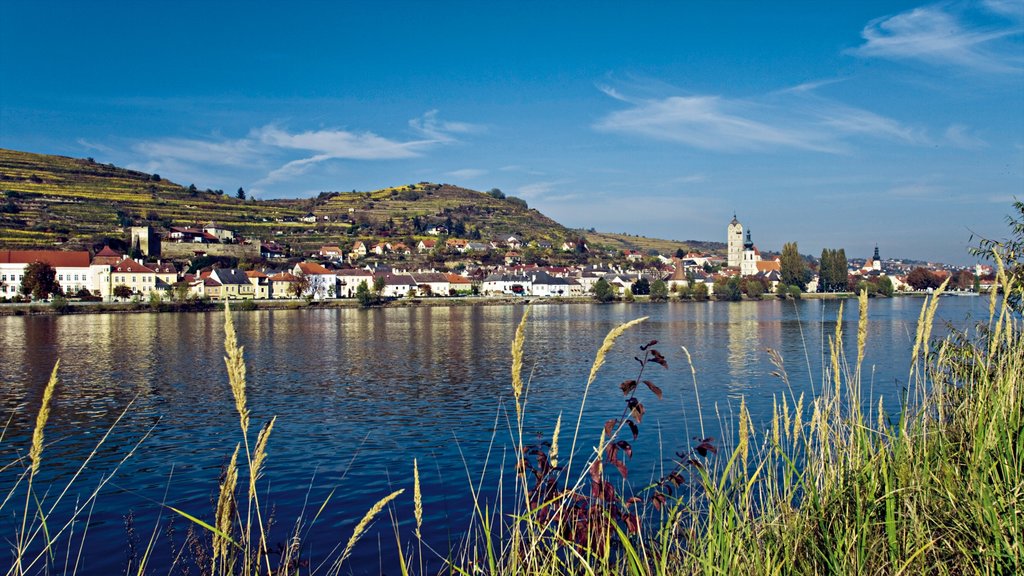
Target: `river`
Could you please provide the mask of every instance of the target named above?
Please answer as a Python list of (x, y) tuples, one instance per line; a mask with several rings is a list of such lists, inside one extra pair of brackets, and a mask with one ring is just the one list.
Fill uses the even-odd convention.
[[(354, 525), (374, 502), (395, 489), (407, 489), (394, 506), (405, 539), (411, 539), (413, 458), (420, 462), (425, 508), (424, 540), (443, 553), (454, 547), (469, 521), (471, 488), (482, 487), (482, 500), (493, 502), (498, 480), (516, 461), (510, 438), (510, 346), (524, 307), (510, 306), (380, 309), (278, 310), (235, 313), (238, 338), (245, 347), (253, 431), (276, 415), (262, 491), (273, 506), (272, 544), (284, 543), (298, 516), (313, 518), (325, 499), (331, 498), (314, 525), (304, 527), (302, 558), (315, 567), (337, 544), (346, 544)], [(127, 412), (51, 518), (52, 531), (140, 439), (141, 445), (103, 488), (91, 513), (58, 548), (57, 566), (68, 556), (73, 564), (87, 523), (78, 574), (107, 574), (125, 571), (133, 542), (143, 548), (158, 521), (162, 531), (153, 554), (156, 565), (168, 564), (173, 546), (181, 545), (188, 523), (160, 502), (212, 522), (218, 479), (241, 436), (223, 361), (223, 312), (208, 313), (0, 317), (0, 408), (8, 423), (0, 449), (0, 496), (7, 496), (23, 465), (6, 466), (27, 454), (43, 388), (56, 359), (62, 362), (37, 485), (50, 488), (43, 501), (52, 502), (102, 436), (127, 407)], [(651, 318), (620, 338), (591, 390), (583, 417), (580, 447), (596, 443), (603, 421), (620, 415), (624, 403), (617, 384), (636, 375), (638, 346), (656, 338), (669, 368), (652, 365), (644, 375), (665, 390), (663, 401), (640, 391), (647, 407), (629, 476), (639, 482), (659, 474), (676, 450), (685, 448), (700, 429), (694, 385), (682, 346), (692, 355), (706, 433), (721, 437), (743, 395), (758, 427), (768, 421), (774, 396), (791, 393), (773, 371), (766, 349), (781, 352), (795, 395), (820, 390), (824, 339), (834, 332), (838, 301), (769, 301), (761, 302), (533, 306), (526, 330), (524, 378), (529, 380), (526, 434), (549, 437), (558, 413), (563, 414), (563, 451), (576, 418), (594, 354), (609, 329), (641, 315)], [(906, 382), (921, 298), (872, 299), (864, 375), (865, 394), (882, 395), (894, 411)], [(351, 565), (355, 574), (398, 573), (391, 522), (385, 515), (357, 546)], [(949, 297), (941, 300), (936, 331), (941, 333), (946, 322), (961, 328), (987, 316), (988, 298)], [(0, 508), (0, 535), (12, 542), (24, 507), (23, 497)], [(844, 315), (848, 354), (855, 357), (857, 301), (849, 300)]]

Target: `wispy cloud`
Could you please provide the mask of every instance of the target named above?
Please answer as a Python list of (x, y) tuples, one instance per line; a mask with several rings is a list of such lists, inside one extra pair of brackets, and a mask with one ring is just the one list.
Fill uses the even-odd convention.
[(520, 196), (524, 198), (532, 199), (549, 195), (552, 192), (557, 191), (559, 186), (569, 183), (571, 180), (553, 180), (549, 181), (542, 181), (520, 186), (516, 191), (516, 195)]
[(632, 99), (613, 89), (601, 88), (606, 94), (631, 106), (626, 109), (610, 113), (595, 124), (594, 128), (600, 131), (628, 134), (677, 143), (708, 150), (727, 152), (764, 151), (792, 149), (829, 153), (845, 153), (850, 151), (849, 138), (863, 136), (915, 144), (928, 143), (923, 130), (912, 128), (892, 119), (867, 110), (846, 105), (818, 96), (813, 92), (816, 85), (809, 83), (793, 89), (773, 92), (763, 96), (749, 99), (732, 99), (716, 95), (693, 95), (646, 99)]
[(467, 168), (463, 168), (445, 173), (446, 176), (450, 176), (454, 178), (470, 180), (480, 177), (488, 173), (488, 171), (483, 169)]
[(409, 124), (421, 138), (403, 139), (383, 136), (371, 131), (360, 131), (341, 128), (324, 128), (315, 130), (293, 131), (276, 124), (269, 124), (251, 130), (246, 136), (239, 138), (210, 137), (205, 139), (193, 138), (167, 138), (136, 143), (132, 148), (138, 159), (134, 164), (169, 173), (172, 169), (191, 174), (203, 172), (198, 167), (221, 167), (263, 171), (251, 178), (255, 186), (263, 186), (296, 178), (323, 163), (334, 160), (364, 161), (397, 160), (420, 157), (433, 147), (455, 142), (454, 134), (470, 134), (483, 129), (471, 124), (441, 120), (437, 110), (430, 110), (421, 117), (410, 120)]
[(987, 147), (988, 143), (977, 136), (971, 133), (969, 128), (960, 124), (949, 125), (944, 135), (946, 143), (959, 148), (972, 149)]
[(924, 6), (908, 11), (875, 19), (869, 22), (861, 33), (864, 43), (849, 52), (864, 57), (874, 57), (898, 60), (916, 60), (939, 66), (951, 66), (978, 72), (1022, 72), (1024, 63), (1018, 43), (1013, 42), (1012, 37), (1024, 33), (1022, 22), (1024, 3), (1020, 0), (996, 0), (979, 4), (943, 3)]
[(440, 119), (438, 110), (434, 109), (425, 113), (420, 117), (409, 120), (408, 125), (416, 132), (431, 139), (441, 142), (451, 142), (456, 140), (453, 135), (476, 134), (485, 132), (485, 126), (465, 122), (449, 121)]

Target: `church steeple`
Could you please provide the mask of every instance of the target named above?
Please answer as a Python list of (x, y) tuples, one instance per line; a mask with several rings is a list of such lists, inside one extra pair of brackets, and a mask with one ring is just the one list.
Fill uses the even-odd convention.
[(752, 250), (754, 246), (751, 237), (751, 233), (750, 229), (746, 229), (746, 236), (743, 247), (744, 247), (744, 250)]
[(878, 261), (880, 260), (879, 249), (877, 244), (876, 243), (874, 250), (873, 259), (874, 261)]

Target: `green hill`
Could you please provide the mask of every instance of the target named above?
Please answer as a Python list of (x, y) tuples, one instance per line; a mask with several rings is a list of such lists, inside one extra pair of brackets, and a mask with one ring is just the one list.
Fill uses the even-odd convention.
[[(568, 229), (518, 200), (443, 184), (419, 183), (367, 192), (324, 192), (315, 198), (298, 200), (240, 200), (231, 193), (186, 187), (153, 175), (81, 159), (0, 149), (0, 247), (11, 249), (48, 248), (82, 249), (110, 239), (125, 240), (128, 226), (149, 224), (158, 230), (213, 221), (249, 239), (274, 240), (300, 253), (315, 250), (325, 244), (337, 244), (345, 248), (357, 240), (429, 238), (427, 230), (438, 225), (448, 228), (454, 237), (489, 240), (515, 235), (524, 241), (547, 241), (557, 246), (565, 239), (586, 235), (592, 248), (657, 250), (666, 255), (681, 247), (689, 249), (696, 244), (628, 236), (585, 233)], [(304, 221), (311, 214), (317, 218), (315, 222)]]

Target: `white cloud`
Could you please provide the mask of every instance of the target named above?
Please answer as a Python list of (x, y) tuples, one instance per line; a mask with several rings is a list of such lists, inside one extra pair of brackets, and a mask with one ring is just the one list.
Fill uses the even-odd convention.
[(535, 198), (547, 195), (556, 190), (559, 186), (571, 182), (568, 180), (555, 180), (553, 181), (545, 181), (537, 182), (521, 186), (516, 191), (516, 195), (525, 198)]
[(162, 160), (169, 159), (206, 165), (244, 166), (252, 164), (262, 154), (258, 143), (250, 138), (214, 141), (176, 138), (165, 139), (138, 143), (133, 147), (136, 152), (152, 160)]
[(488, 173), (487, 170), (471, 168), (464, 168), (448, 172), (444, 175), (456, 178), (470, 180), (484, 175)]
[(953, 124), (948, 127), (944, 134), (946, 142), (956, 147), (970, 149), (987, 147), (988, 143), (970, 132), (969, 128), (963, 125), (957, 124)]
[(865, 136), (914, 144), (927, 144), (924, 132), (904, 125), (897, 121), (866, 110), (841, 104), (812, 94), (815, 84), (806, 84), (794, 89), (775, 92), (753, 99), (731, 99), (715, 95), (670, 96), (659, 99), (630, 99), (615, 90), (603, 89), (606, 94), (629, 104), (630, 108), (610, 113), (595, 124), (594, 128), (601, 131), (633, 135), (683, 144), (697, 148), (724, 152), (769, 151), (780, 149), (806, 150), (827, 153), (843, 153), (851, 150), (847, 140), (855, 136)]
[[(403, 140), (382, 136), (370, 131), (356, 131), (339, 128), (330, 128), (293, 132), (272, 123), (252, 130), (244, 137), (235, 139), (212, 137), (208, 139), (169, 138), (137, 143), (132, 149), (139, 158), (136, 165), (167, 171), (173, 168), (187, 174), (200, 173), (199, 166), (233, 168), (249, 171), (256, 169), (265, 171), (263, 175), (250, 178), (256, 186), (291, 180), (328, 161), (335, 160), (365, 161), (398, 160), (420, 157), (431, 148), (455, 141), (451, 134), (469, 134), (481, 130), (476, 125), (441, 120), (435, 109), (408, 123), (425, 138)], [(85, 142), (79, 142), (84, 146), (92, 146)]]
[[(1018, 46), (1008, 39), (1023, 33), (1020, 14), (1024, 13), (1024, 4), (1020, 0), (988, 2), (983, 12), (974, 5), (944, 3), (920, 7), (909, 11), (872, 20), (863, 28), (862, 35), (865, 43), (850, 51), (859, 56), (885, 58), (899, 60), (918, 60), (934, 65), (946, 65), (982, 72), (1020, 72), (1024, 63)], [(1003, 16), (1016, 15), (1016, 22), (1008, 22), (1005, 18), (991, 19), (993, 14)]]
[(483, 126), (464, 122), (448, 121), (439, 119), (439, 111), (435, 109), (425, 113), (420, 117), (409, 120), (408, 125), (415, 131), (429, 138), (439, 142), (451, 142), (456, 140), (451, 134), (473, 134), (480, 133), (485, 130)]

